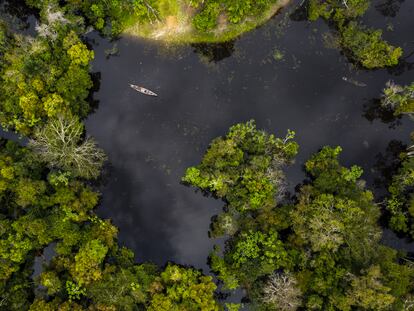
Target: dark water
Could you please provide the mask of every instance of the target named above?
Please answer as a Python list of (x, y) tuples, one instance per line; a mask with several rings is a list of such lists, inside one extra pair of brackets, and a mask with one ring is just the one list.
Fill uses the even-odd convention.
[[(374, 186), (374, 181), (408, 140), (414, 123), (408, 119), (394, 120), (391, 115), (377, 109), (378, 98), (386, 82), (391, 79), (400, 84), (407, 84), (414, 81), (414, 22), (414, 0), (375, 0), (364, 19), (366, 25), (394, 31), (384, 31), (384, 37), (391, 42), (404, 48), (405, 54), (401, 65), (391, 70), (363, 71), (352, 66), (338, 50), (324, 47), (324, 37), (332, 31), (323, 21), (311, 23), (304, 21), (300, 11), (294, 12), (296, 2), (262, 27), (229, 44), (218, 46), (188, 46), (168, 49), (152, 42), (127, 37), (117, 40), (118, 56), (107, 58), (106, 51), (114, 45), (93, 33), (89, 35), (95, 52), (93, 70), (100, 73), (100, 90), (94, 95), (100, 106), (86, 121), (88, 134), (95, 137), (109, 157), (110, 163), (101, 190), (103, 194), (99, 214), (112, 220), (120, 229), (120, 241), (135, 251), (139, 261), (150, 260), (162, 265), (169, 260), (208, 270), (206, 259), (214, 242), (207, 235), (211, 216), (220, 211), (223, 203), (204, 196), (179, 183), (186, 168), (199, 162), (212, 138), (225, 134), (231, 124), (256, 119), (258, 127), (283, 137), (288, 129), (296, 130), (300, 150), (296, 164), (286, 171), (291, 189), (305, 177), (301, 167), (306, 159), (324, 145), (341, 145), (343, 149), (342, 160), (346, 165), (357, 164), (363, 167), (368, 185)], [(129, 88), (129, 82), (142, 85), (158, 92), (159, 98), (146, 97)], [(413, 245), (397, 239), (386, 230), (386, 241), (398, 247), (414, 250)], [(366, 84), (363, 88), (345, 81), (343, 77)], [(276, 49), (285, 56), (277, 61), (272, 57)], [(391, 157), (379, 157), (380, 153), (386, 155), (387, 146)]]

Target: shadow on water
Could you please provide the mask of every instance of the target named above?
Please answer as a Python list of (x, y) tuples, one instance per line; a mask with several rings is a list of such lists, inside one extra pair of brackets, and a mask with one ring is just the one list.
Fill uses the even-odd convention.
[(381, 3), (375, 5), (375, 8), (383, 15), (387, 17), (396, 17), (396, 16), (400, 9), (401, 5), (405, 0), (383, 0), (379, 2)]
[[(374, 187), (380, 191), (379, 196), (384, 195), (387, 187), (391, 184), (392, 178), (398, 171), (401, 166), (401, 162), (400, 155), (402, 152), (406, 151), (407, 145), (400, 141), (396, 140), (389, 141), (389, 143), (384, 152), (380, 152), (375, 156), (376, 160), (373, 165), (372, 172), (375, 177), (374, 182)], [(384, 198), (380, 198), (380, 200)]]
[(96, 99), (94, 95), (96, 93), (100, 90), (101, 78), (101, 72), (93, 72), (92, 74), (91, 72), (91, 77), (93, 85), (89, 92), (89, 94), (87, 100), (89, 104), (90, 109), (90, 113), (92, 113), (96, 112), (99, 107), (99, 100)]
[(363, 115), (368, 121), (372, 122), (375, 120), (379, 120), (383, 123), (388, 124), (390, 128), (394, 129), (402, 123), (401, 116), (395, 116), (393, 111), (382, 106), (380, 98), (375, 98), (366, 102), (363, 106)]
[[(397, 66), (388, 69), (388, 71), (389, 73), (394, 76), (398, 76), (403, 74), (414, 69), (414, 57), (414, 52), (412, 52), (407, 56), (402, 58)], [(408, 59), (409, 59), (413, 60), (413, 61), (408, 61)]]
[(299, 4), (288, 17), (293, 21), (300, 22), (307, 21), (308, 17), (308, 9), (307, 11), (308, 4), (307, 6), (308, 1), (303, 1), (300, 6)]
[(194, 53), (198, 54), (209, 62), (217, 62), (221, 61), (226, 58), (230, 57), (234, 51), (235, 41), (224, 42), (226, 43), (212, 44), (191, 44), (194, 49)]

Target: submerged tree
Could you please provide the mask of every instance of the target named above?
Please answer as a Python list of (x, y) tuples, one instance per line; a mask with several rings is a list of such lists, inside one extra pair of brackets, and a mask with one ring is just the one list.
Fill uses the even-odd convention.
[(66, 117), (61, 116), (52, 119), (42, 128), (36, 129), (34, 136), (29, 142), (29, 147), (37, 153), (40, 157), (48, 166), (66, 171), (71, 173), (75, 176), (86, 178), (96, 178), (99, 176), (101, 167), (106, 159), (106, 155), (102, 150), (98, 148), (95, 142), (92, 138), (87, 138), (82, 141), (83, 129), (83, 124), (75, 117)]

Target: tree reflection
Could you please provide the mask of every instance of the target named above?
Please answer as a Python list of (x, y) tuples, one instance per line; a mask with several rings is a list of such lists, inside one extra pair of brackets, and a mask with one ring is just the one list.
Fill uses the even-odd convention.
[(397, 126), (401, 125), (401, 116), (395, 116), (393, 111), (382, 106), (380, 98), (374, 98), (365, 103), (363, 107), (363, 115), (368, 121), (373, 122), (374, 120), (378, 120), (389, 125), (389, 128), (395, 129)]
[(395, 17), (400, 9), (401, 5), (405, 0), (384, 0), (375, 6), (375, 7), (382, 15), (390, 17)]
[(414, 69), (414, 61), (407, 61), (414, 55), (414, 51), (413, 51), (399, 61), (398, 65), (391, 67), (387, 69), (390, 74), (397, 76), (404, 74), (406, 72)]
[(373, 166), (373, 170), (376, 177), (374, 179), (374, 186), (382, 192), (384, 192), (391, 182), (392, 178), (397, 172), (401, 165), (400, 153), (406, 151), (407, 145), (402, 142), (398, 140), (391, 140), (388, 145), (384, 153), (378, 153), (375, 158), (377, 160)]
[(194, 47), (194, 52), (200, 55), (204, 58), (209, 62), (218, 62), (224, 59), (229, 57), (233, 54), (234, 50), (235, 41), (231, 41), (227, 42), (214, 44), (192, 44), (193, 49)]

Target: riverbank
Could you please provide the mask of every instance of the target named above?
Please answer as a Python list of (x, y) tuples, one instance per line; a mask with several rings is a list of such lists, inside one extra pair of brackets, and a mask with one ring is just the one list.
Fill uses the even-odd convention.
[(198, 31), (193, 25), (193, 19), (197, 11), (188, 5), (184, 4), (180, 1), (166, 1), (170, 4), (161, 10), (159, 16), (163, 16), (158, 21), (148, 22), (144, 24), (131, 21), (131, 26), (127, 27), (124, 34), (148, 39), (173, 43), (216, 43), (229, 41), (247, 32), (252, 30), (266, 22), (284, 7), (290, 3), (290, 0), (280, 0), (274, 4), (264, 13), (260, 16), (256, 17), (248, 17), (236, 24), (230, 22), (225, 13), (220, 14), (217, 22), (217, 26), (211, 31)]

